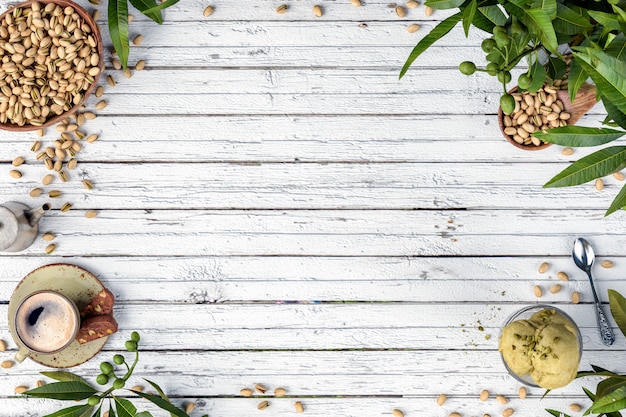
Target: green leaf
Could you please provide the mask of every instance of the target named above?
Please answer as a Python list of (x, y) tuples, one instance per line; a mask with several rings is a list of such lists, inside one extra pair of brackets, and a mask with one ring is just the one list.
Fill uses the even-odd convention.
[(531, 85), (528, 87), (527, 91), (535, 93), (544, 85), (546, 76), (547, 74), (545, 69), (543, 65), (537, 60), (535, 60), (528, 70), (530, 78), (531, 76), (532, 81)]
[(153, 417), (153, 415), (147, 411), (143, 411), (136, 414), (135, 417)]
[(609, 55), (614, 57), (622, 61), (622, 62), (626, 62), (626, 35), (623, 33), (619, 33), (609, 44), (605, 49), (605, 52)]
[(623, 113), (618, 109), (609, 101), (606, 100), (602, 102), (604, 106), (607, 111), (609, 119), (614, 121), (618, 125), (624, 129), (626, 129), (626, 114)]
[[(610, 206), (605, 213), (605, 217), (613, 213), (618, 210), (623, 209), (626, 205), (626, 185), (621, 188), (621, 189), (617, 196), (615, 197)], [(624, 330), (621, 331), (624, 332)]]
[(608, 293), (611, 313), (618, 326), (624, 335), (626, 336), (626, 299), (618, 292), (609, 288)]
[(583, 83), (587, 80), (588, 76), (576, 58), (574, 57), (571, 62), (570, 71), (568, 78), (569, 82), (568, 85), (568, 90), (570, 101), (574, 102), (577, 93)]
[(550, 129), (545, 133), (539, 131), (534, 134), (534, 136), (547, 142), (564, 146), (579, 147), (586, 147), (597, 146), (611, 142), (623, 136), (626, 132), (605, 128), (586, 127), (578, 126), (565, 126), (560, 128)]
[(546, 64), (548, 75), (554, 80), (561, 78), (565, 74), (567, 70), (567, 65), (561, 58), (549, 56)]
[(572, 417), (568, 415), (556, 410), (551, 409), (547, 409), (544, 411), (546, 411), (552, 415), (556, 417)]
[(626, 147), (622, 146), (617, 146), (605, 148), (580, 159), (572, 164), (545, 184), (544, 187), (563, 187), (583, 184), (596, 178), (600, 178), (613, 172), (622, 165), (626, 158)]
[(152, 13), (159, 12), (179, 2), (179, 0), (167, 0), (162, 3), (161, 3), (156, 6), (146, 10), (143, 12), (144, 14), (148, 13)]
[(615, 30), (619, 30), (619, 22), (616, 15), (611, 13), (599, 12), (601, 11), (588, 10), (589, 16), (602, 25), (605, 29), (610, 31)]
[(150, 401), (156, 405), (164, 410), (174, 414), (178, 417), (190, 417), (185, 412), (178, 408), (168, 401), (158, 396), (137, 391), (132, 390), (134, 393)]
[(418, 56), (431, 46), (436, 41), (444, 36), (451, 31), (462, 18), (462, 12), (458, 12), (442, 21), (435, 27), (423, 38), (419, 42), (413, 49), (400, 72), (399, 78), (403, 77), (408, 69)]
[(532, 4), (531, 8), (536, 9), (542, 9), (549, 16), (550, 20), (554, 20), (557, 15), (557, 4), (556, 0), (534, 0), (533, 4)]
[(161, 397), (162, 398), (168, 401), (169, 401), (169, 399), (160, 386), (154, 382), (144, 378), (144, 380), (150, 384), (159, 394)]
[(474, 19), (477, 9), (477, 0), (472, 0), (469, 4), (463, 11), (463, 26), (466, 38), (468, 37), (470, 28)]
[(92, 416), (93, 411), (94, 407), (92, 406), (88, 406), (83, 412), (83, 413), (78, 416), (81, 417), (88, 417)]
[(557, 38), (551, 19), (545, 11), (541, 9), (525, 9), (525, 0), (510, 0), (503, 5), (507, 11), (516, 17), (527, 26), (530, 32), (539, 37), (544, 47), (556, 55), (559, 55)]
[(492, 5), (490, 6), (478, 7), (478, 12), (487, 18), (491, 22), (495, 25), (504, 26), (507, 22), (507, 17), (497, 5)]
[(108, 24), (110, 35), (114, 48), (117, 53), (124, 68), (127, 67), (129, 51), (129, 38), (128, 15), (128, 7), (127, 0), (108, 0)]
[(128, 400), (123, 398), (114, 397), (114, 399), (116, 406), (117, 415), (120, 417), (136, 417), (137, 408)]
[(618, 108), (621, 112), (626, 113), (626, 63), (595, 48), (589, 47), (577, 47), (574, 54), (577, 59), (580, 59), (580, 63), (596, 85), (603, 98), (611, 101), (614, 106)]
[(130, 2), (135, 8), (154, 21), (159, 24), (162, 24), (163, 20), (160, 10), (152, 11), (152, 9), (157, 7), (158, 5), (155, 0), (130, 0)]
[(41, 398), (48, 398), (62, 400), (80, 400), (85, 399), (97, 392), (94, 388), (89, 385), (82, 382), (74, 381), (68, 381), (66, 382), (58, 382), (44, 385), (24, 392), (25, 395)]
[(89, 411), (93, 409), (93, 407), (86, 405), (76, 405), (78, 406), (73, 406), (59, 410), (51, 414), (46, 415), (42, 417), (81, 417), (85, 411)]
[(584, 32), (593, 27), (589, 20), (574, 11), (561, 3), (557, 3), (557, 12), (556, 17), (553, 21), (554, 30), (559, 33), (570, 35), (575, 35)]
[(626, 381), (622, 378), (618, 378), (610, 377), (598, 383), (596, 391), (596, 396), (601, 397), (605, 396), (615, 391), (621, 387), (626, 385)]
[(595, 401), (590, 409), (592, 413), (607, 413), (617, 411), (626, 408), (626, 386), (622, 385), (622, 386), (618, 388), (606, 395), (602, 396), (598, 395)]
[(95, 413), (94, 413), (92, 417), (99, 417), (101, 416), (101, 412), (102, 404), (100, 404), (98, 408)]
[(466, 0), (427, 0), (424, 4), (433, 8), (433, 9), (440, 10), (456, 8), (462, 5)]
[(39, 373), (55, 380), (64, 382), (71, 381), (81, 382), (85, 384), (89, 385), (89, 383), (81, 377), (73, 373), (66, 371), (45, 371)]

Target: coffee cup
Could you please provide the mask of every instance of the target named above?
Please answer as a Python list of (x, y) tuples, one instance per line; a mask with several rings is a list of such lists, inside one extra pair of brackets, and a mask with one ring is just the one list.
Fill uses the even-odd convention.
[(11, 319), (15, 329), (16, 343), (19, 349), (14, 358), (19, 362), (23, 362), (25, 358), (33, 354), (53, 354), (62, 350), (72, 343), (79, 329), (80, 323), (80, 316), (75, 303), (59, 292), (48, 290), (32, 292), (22, 300)]

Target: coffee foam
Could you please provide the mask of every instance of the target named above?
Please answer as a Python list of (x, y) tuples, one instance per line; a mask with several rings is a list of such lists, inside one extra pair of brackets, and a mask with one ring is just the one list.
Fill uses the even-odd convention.
[(46, 353), (54, 352), (63, 348), (73, 339), (78, 323), (74, 307), (69, 301), (54, 293), (43, 292), (34, 295), (26, 299), (19, 308), (16, 314), (16, 329), (20, 339), (30, 349), (37, 352)]

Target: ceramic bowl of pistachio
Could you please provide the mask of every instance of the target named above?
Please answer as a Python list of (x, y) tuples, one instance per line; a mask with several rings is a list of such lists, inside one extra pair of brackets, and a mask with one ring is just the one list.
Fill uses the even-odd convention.
[(499, 343), (499, 349), (505, 367), (510, 375), (520, 382), (530, 386), (551, 389), (562, 388), (575, 379), (582, 353), (582, 340), (579, 329), (573, 319), (563, 311), (555, 307), (547, 305), (535, 305), (520, 309), (508, 318), (503, 327)]
[(75, 3), (65, 0), (41, 0), (25, 2), (12, 7), (0, 16), (0, 129), (15, 131), (26, 131), (40, 129), (60, 122), (78, 110), (93, 91), (104, 68), (102, 39), (97, 25), (90, 14)]

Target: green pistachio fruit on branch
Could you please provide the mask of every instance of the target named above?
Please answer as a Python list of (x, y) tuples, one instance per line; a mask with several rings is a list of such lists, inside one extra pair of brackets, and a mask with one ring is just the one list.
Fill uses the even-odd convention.
[(500, 105), (502, 109), (503, 112), (508, 115), (512, 113), (515, 109), (515, 101), (514, 97), (510, 94), (506, 94), (502, 95), (500, 99)]
[(476, 70), (476, 66), (473, 62), (467, 61), (460, 63), (459, 68), (460, 72), (466, 75), (470, 75), (474, 74)]

